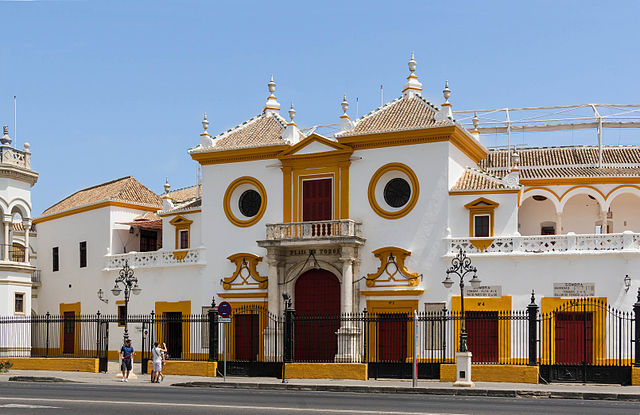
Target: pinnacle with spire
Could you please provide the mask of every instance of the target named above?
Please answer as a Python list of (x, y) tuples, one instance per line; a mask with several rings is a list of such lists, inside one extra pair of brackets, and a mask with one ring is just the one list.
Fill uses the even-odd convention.
[(9, 133), (8, 126), (4, 125), (6, 126), (3, 126), (3, 134), (1, 138), (0, 136), (0, 143), (3, 145), (11, 145), (12, 140), (9, 135)]
[(472, 136), (473, 135), (478, 141), (480, 137), (480, 133), (478, 129), (479, 121), (478, 115), (476, 110), (476, 112), (474, 112), (474, 116), (472, 119), (472, 121), (474, 128), (471, 132)]
[(270, 80), (268, 84), (268, 89), (270, 93), (269, 97), (268, 97), (263, 110), (265, 114), (274, 112), (278, 112), (280, 109), (280, 105), (276, 98), (274, 94), (276, 88), (276, 84), (274, 81), (272, 74)]
[(295, 116), (296, 112), (294, 108), (293, 102), (291, 102), (290, 110), (288, 112), (290, 119), (290, 124), (296, 125), (294, 121)]
[(201, 140), (201, 146), (204, 147), (209, 147), (213, 146), (213, 140), (207, 130), (209, 125), (209, 121), (207, 119), (206, 111), (204, 114), (204, 118), (202, 122), (203, 129), (203, 133), (200, 134)]
[(293, 102), (291, 102), (290, 110), (288, 112), (290, 118), (290, 122), (288, 123), (283, 131), (282, 136), (283, 140), (293, 145), (300, 141), (301, 138), (303, 137), (294, 120), (296, 112), (294, 108)]
[(411, 52), (411, 58), (408, 65), (410, 71), (410, 75), (407, 77), (407, 81), (403, 88), (402, 92), (404, 97), (411, 98), (420, 94), (422, 90), (422, 84), (418, 81), (418, 77), (415, 73), (417, 67), (417, 63), (414, 57), (414, 52)]
[(445, 81), (445, 87), (443, 91), (443, 95), (445, 99), (445, 101), (442, 105), (442, 110), (444, 111), (444, 115), (449, 118), (453, 119), (452, 105), (449, 101), (449, 99), (451, 95), (451, 91), (449, 88), (448, 81), (449, 80)]
[(168, 177), (167, 176), (164, 186), (165, 193), (169, 193), (170, 189), (170, 185), (168, 181)]
[(341, 125), (341, 131), (349, 131), (353, 130), (354, 125), (347, 113), (349, 107), (349, 103), (348, 102), (345, 94), (342, 101), (341, 106), (343, 113), (340, 117), (341, 121), (340, 123)]

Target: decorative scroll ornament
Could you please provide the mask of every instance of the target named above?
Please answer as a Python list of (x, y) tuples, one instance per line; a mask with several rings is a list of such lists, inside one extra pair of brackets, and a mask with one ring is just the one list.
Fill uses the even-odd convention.
[(248, 253), (239, 253), (230, 256), (227, 258), (237, 266), (232, 276), (224, 278), (222, 282), (223, 289), (228, 290), (239, 290), (262, 289), (266, 289), (268, 285), (268, 277), (264, 276), (260, 276), (256, 268), (258, 263), (262, 261), (262, 257)]
[(421, 275), (417, 273), (409, 272), (405, 265), (405, 260), (412, 252), (396, 247), (383, 247), (372, 252), (381, 262), (379, 269), (374, 273), (368, 275), (366, 281), (367, 287), (398, 287), (405, 286), (414, 287), (418, 285)]

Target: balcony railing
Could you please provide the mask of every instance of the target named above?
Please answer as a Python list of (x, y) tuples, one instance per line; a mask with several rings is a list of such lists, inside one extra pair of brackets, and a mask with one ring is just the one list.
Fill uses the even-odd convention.
[(35, 284), (41, 284), (41, 270), (35, 270), (32, 272), (31, 279), (32, 283)]
[(636, 251), (640, 252), (640, 233), (634, 233), (629, 230), (622, 233), (604, 234), (578, 234), (570, 233), (563, 235), (527, 236), (513, 236), (482, 238), (446, 238), (448, 247), (446, 255), (455, 255), (461, 248), (469, 254), (544, 254), (569, 253), (577, 251), (606, 252), (623, 252)]
[(306, 240), (314, 240), (336, 238), (361, 238), (361, 223), (350, 219), (344, 219), (342, 220), (316, 221), (310, 222), (301, 222), (270, 224), (266, 224), (266, 239), (269, 241), (280, 241), (287, 240), (291, 241)]
[[(0, 257), (5, 261), (24, 263), (26, 262), (25, 248), (20, 246), (15, 246), (11, 244), (0, 244)], [(5, 251), (8, 247), (8, 256), (5, 256)]]
[(133, 268), (145, 268), (164, 267), (188, 265), (205, 265), (204, 248), (194, 248), (194, 249), (171, 251), (162, 250), (158, 251), (142, 252), (132, 252), (124, 254), (108, 255), (105, 256), (105, 270), (110, 270), (121, 269), (128, 261), (128, 265)]
[(22, 168), (26, 169), (30, 169), (30, 153), (25, 151), (19, 150), (9, 146), (0, 146), (0, 163), (5, 164), (13, 165)]

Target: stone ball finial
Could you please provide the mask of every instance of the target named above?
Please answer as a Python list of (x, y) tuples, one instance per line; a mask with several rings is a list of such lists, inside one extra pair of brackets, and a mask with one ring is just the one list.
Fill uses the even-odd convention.
[(414, 53), (412, 50), (411, 54), (411, 58), (408, 64), (410, 72), (413, 73), (415, 72), (417, 67), (417, 63), (414, 58)]
[(518, 152), (516, 151), (515, 150), (512, 154), (512, 164), (514, 167), (519, 165), (520, 160), (520, 156)]
[(30, 143), (28, 142), (26, 142), (23, 144), (25, 152), (29, 152), (30, 147)]
[(477, 113), (478, 112), (474, 112), (474, 117), (472, 118), (472, 122), (474, 126), (474, 127), (476, 130), (479, 124), (479, 119)]

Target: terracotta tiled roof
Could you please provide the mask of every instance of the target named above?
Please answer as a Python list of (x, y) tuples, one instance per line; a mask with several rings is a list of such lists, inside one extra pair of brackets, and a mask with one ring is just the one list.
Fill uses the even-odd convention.
[[(526, 148), (517, 150), (520, 156), (519, 166), (523, 168), (530, 167), (558, 167), (577, 166), (584, 167), (591, 166), (596, 167), (598, 162), (598, 146), (574, 146), (569, 147)], [(611, 146), (603, 148), (603, 163), (609, 167), (620, 167), (620, 165), (632, 165), (640, 167), (640, 146)], [(490, 150), (488, 157), (479, 164), (482, 169), (507, 168), (507, 150)]]
[[(619, 177), (640, 176), (640, 146), (611, 146), (603, 148), (603, 166), (598, 168), (598, 146), (574, 146), (568, 147), (529, 148), (518, 149), (519, 157), (520, 179), (576, 178), (583, 177)], [(479, 164), (481, 168), (497, 176), (503, 176), (507, 174), (507, 150), (490, 150), (488, 156)]]
[(136, 217), (133, 222), (119, 223), (121, 224), (136, 227), (143, 229), (158, 230), (162, 230), (162, 218), (156, 214), (152, 212), (147, 212), (142, 215)]
[(452, 188), (451, 191), (482, 190), (487, 190), (508, 189), (509, 187), (505, 186), (501, 179), (482, 171), (474, 169), (468, 168), (467, 169)]
[(118, 179), (82, 190), (81, 190), (64, 199), (43, 212), (42, 216), (53, 214), (83, 206), (104, 201), (120, 201), (149, 206), (156, 206), (161, 209), (162, 203), (160, 197), (143, 185), (131, 176)]
[(337, 134), (337, 136), (347, 136), (401, 130), (407, 130), (432, 127), (441, 124), (446, 126), (447, 122), (437, 122), (435, 118), (437, 112), (437, 108), (420, 96), (410, 98), (401, 97), (384, 105), (355, 121), (355, 128), (351, 131)]
[(185, 187), (186, 188), (177, 189), (168, 193), (168, 195), (175, 203), (179, 203), (190, 200), (195, 199), (198, 195), (198, 184), (193, 186)]
[(261, 146), (279, 144), (287, 144), (282, 138), (282, 133), (286, 125), (286, 121), (281, 116), (276, 113), (264, 113), (249, 120), (244, 123), (214, 137), (214, 145), (212, 149), (217, 150), (221, 150)]
[(202, 205), (202, 200), (200, 196), (196, 199), (179, 205), (175, 205), (173, 209), (168, 210), (160, 212), (163, 215), (170, 215), (175, 213), (188, 212), (194, 210), (200, 209)]

